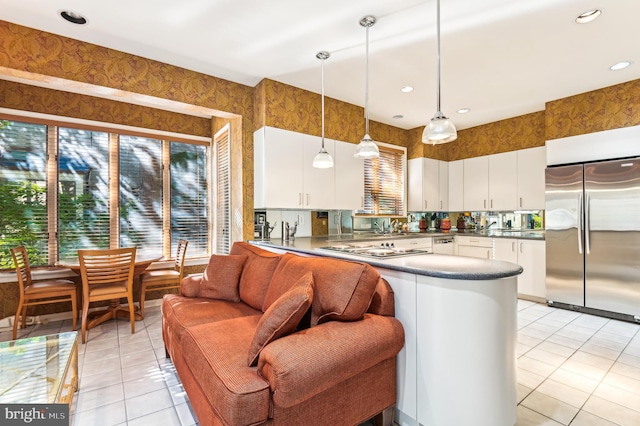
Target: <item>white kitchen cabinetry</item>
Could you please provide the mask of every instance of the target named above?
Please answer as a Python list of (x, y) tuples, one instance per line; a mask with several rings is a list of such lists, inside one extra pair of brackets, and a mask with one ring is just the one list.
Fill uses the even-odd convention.
[(448, 163), (448, 210), (456, 212), (464, 211), (464, 200), (463, 196), (464, 192), (464, 160), (456, 160)]
[(487, 237), (463, 236), (455, 235), (456, 254), (460, 256), (464, 256), (488, 259), (492, 259), (492, 239)]
[(465, 211), (485, 211), (488, 209), (489, 187), (489, 163), (488, 156), (483, 156), (479, 157), (469, 158), (463, 160), (464, 167), (463, 186), (463, 202)]
[(433, 237), (421, 237), (419, 238), (404, 238), (393, 241), (396, 248), (407, 249), (416, 249), (432, 251), (433, 243)]
[(448, 166), (447, 162), (426, 158), (416, 158), (408, 161), (408, 211), (448, 211)]
[(530, 210), (540, 210), (545, 208), (545, 179), (546, 157), (546, 147), (542, 146), (517, 151), (518, 175), (517, 179), (518, 185), (518, 202), (517, 209)]
[[(335, 202), (335, 181), (334, 168), (324, 169), (317, 169), (312, 166), (313, 159), (320, 149), (321, 143), (319, 137), (304, 134), (270, 127), (263, 127), (254, 133), (254, 208), (287, 208), (308, 209), (321, 208), (325, 209), (332, 208)], [(325, 139), (325, 148), (333, 157), (335, 154), (333, 141)]]
[(489, 200), (487, 209), (494, 211), (515, 210), (517, 203), (517, 191), (518, 157), (516, 151), (512, 151), (488, 156), (489, 163), (488, 170), (489, 182), (488, 186), (489, 190)]
[(523, 273), (518, 276), (518, 294), (522, 296), (528, 296), (540, 300), (546, 298), (546, 270), (545, 241), (503, 238), (493, 238), (494, 250), (494, 258), (519, 264), (523, 269)]
[(346, 142), (335, 141), (335, 155), (334, 159), (335, 177), (335, 209), (344, 210), (359, 210), (364, 208), (364, 160), (354, 157), (354, 152), (357, 145)]

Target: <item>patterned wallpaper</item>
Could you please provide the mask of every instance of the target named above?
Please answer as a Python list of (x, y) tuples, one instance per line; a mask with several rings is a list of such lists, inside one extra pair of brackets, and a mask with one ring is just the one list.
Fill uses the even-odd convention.
[(549, 140), (612, 129), (640, 125), (640, 79), (585, 93), (546, 103), (546, 137)]
[(510, 151), (545, 145), (545, 111), (541, 111), (524, 115), (458, 131), (458, 138), (453, 142), (441, 146), (446, 147), (446, 161), (450, 161)]
[(205, 137), (211, 137), (211, 120), (204, 118), (121, 102), (23, 84), (0, 80), (0, 105), (7, 108), (47, 114), (54, 113), (59, 116), (91, 120), (101, 122), (118, 124)]
[[(256, 114), (254, 120), (257, 129), (264, 125), (317, 136), (321, 136), (321, 95), (268, 79), (263, 79), (256, 88)], [(364, 108), (331, 98), (325, 97), (325, 137), (336, 140), (358, 144), (364, 135), (365, 127)], [(370, 120), (370, 135), (374, 140), (407, 147), (408, 136), (405, 130)]]

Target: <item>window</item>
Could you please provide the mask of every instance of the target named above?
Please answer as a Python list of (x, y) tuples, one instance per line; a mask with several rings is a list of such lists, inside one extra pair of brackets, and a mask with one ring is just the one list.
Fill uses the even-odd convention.
[(404, 151), (387, 147), (379, 146), (380, 156), (377, 158), (369, 159), (365, 159), (365, 196), (363, 213), (375, 215), (404, 215), (405, 197), (405, 155)]
[(28, 249), (30, 262), (33, 266), (52, 265), (59, 259), (77, 256), (77, 249), (136, 246), (140, 250), (159, 252), (168, 257), (175, 255), (177, 240), (181, 238), (189, 240), (189, 256), (206, 255), (209, 251), (209, 219), (207, 173), (209, 147), (202, 145), (94, 131), (10, 121), (0, 128), (0, 269), (11, 268), (13, 264), (9, 251), (12, 246), (25, 245)]

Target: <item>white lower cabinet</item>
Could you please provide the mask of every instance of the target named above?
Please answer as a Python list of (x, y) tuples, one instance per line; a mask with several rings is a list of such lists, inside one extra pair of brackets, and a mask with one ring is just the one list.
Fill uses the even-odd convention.
[(504, 238), (494, 238), (494, 259), (507, 261), (519, 264), (523, 269), (523, 273), (518, 276), (518, 294), (522, 296), (528, 296), (543, 299), (546, 297), (546, 266), (545, 245), (544, 241)]
[(492, 259), (492, 239), (487, 237), (463, 236), (455, 236), (456, 254), (460, 256), (464, 256), (488, 259)]

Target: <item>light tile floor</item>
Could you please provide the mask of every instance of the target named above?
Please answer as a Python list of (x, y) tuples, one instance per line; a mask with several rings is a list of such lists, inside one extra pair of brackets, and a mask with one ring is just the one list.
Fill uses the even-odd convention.
[[(595, 425), (640, 425), (640, 325), (552, 308), (542, 304), (518, 300), (518, 385), (517, 426), (556, 425), (588, 426)], [(80, 389), (71, 408), (73, 426), (129, 425), (195, 425), (197, 421), (171, 362), (165, 355), (161, 334), (160, 307), (146, 307), (146, 318), (136, 323), (136, 333), (132, 335), (127, 320), (110, 321), (90, 331), (88, 343), (79, 347)], [(51, 334), (72, 329), (70, 320), (32, 326), (20, 331), (19, 337)], [(11, 330), (1, 329), (0, 341), (11, 340)]]

